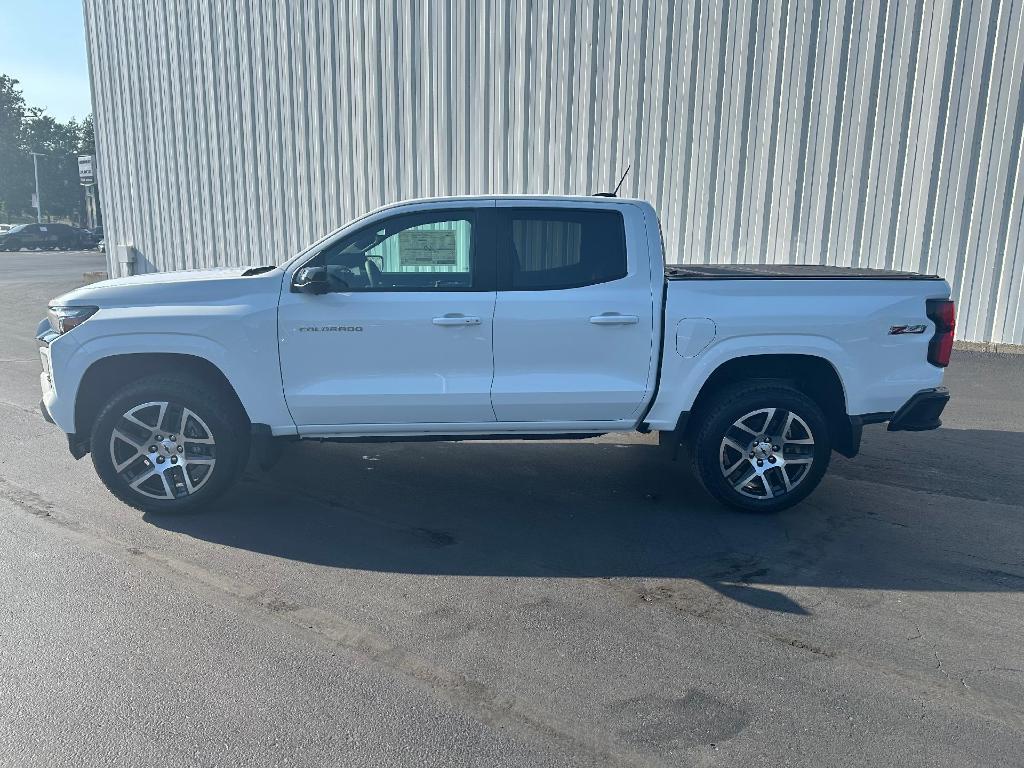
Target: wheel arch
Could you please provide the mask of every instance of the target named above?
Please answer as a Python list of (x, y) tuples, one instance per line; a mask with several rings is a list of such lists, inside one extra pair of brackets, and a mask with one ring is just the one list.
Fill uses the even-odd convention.
[(828, 424), (834, 449), (846, 456), (856, 455), (860, 440), (860, 432), (851, 422), (848, 415), (846, 394), (842, 378), (833, 363), (825, 357), (811, 354), (769, 353), (737, 356), (723, 362), (708, 376), (698, 392), (689, 411), (681, 416), (680, 439), (689, 437), (695, 419), (689, 418), (702, 412), (715, 394), (727, 386), (742, 381), (775, 380), (789, 383), (816, 401), (824, 413)]
[(251, 421), (250, 416), (230, 381), (217, 365), (200, 356), (183, 353), (139, 353), (118, 354), (102, 357), (91, 363), (82, 377), (75, 399), (74, 422), (77, 435), (87, 437), (99, 412), (110, 393), (134, 381), (156, 374), (170, 374), (191, 376), (221, 391), (235, 404), (246, 419)]

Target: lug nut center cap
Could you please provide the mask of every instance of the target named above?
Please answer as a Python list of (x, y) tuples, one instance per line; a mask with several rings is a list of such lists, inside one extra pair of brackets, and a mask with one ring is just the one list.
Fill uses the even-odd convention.
[(755, 442), (752, 448), (755, 458), (760, 459), (765, 459), (772, 455), (773, 451), (771, 442), (765, 441)]

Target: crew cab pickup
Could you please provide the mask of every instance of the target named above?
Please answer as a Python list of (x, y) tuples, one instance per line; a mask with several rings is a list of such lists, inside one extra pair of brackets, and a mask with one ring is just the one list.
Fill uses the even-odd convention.
[(97, 282), (55, 298), (39, 328), (43, 415), (65, 432), (76, 459), (90, 451), (97, 473), (117, 498), (146, 511), (172, 511), (208, 503), (230, 486), (253, 453), (269, 457), (286, 440), (564, 439), (627, 431), (656, 432), (666, 449), (688, 457), (704, 489), (723, 503), (747, 510), (774, 511), (796, 504), (817, 486), (834, 451), (855, 456), (864, 424), (888, 422), (888, 430), (936, 429), (949, 394), (941, 385), (953, 341), (954, 313), (947, 283), (937, 277), (902, 272), (805, 265), (666, 265), (657, 214), (645, 201), (607, 197), (483, 196), (409, 201), (381, 208), (352, 222), (277, 266), (157, 273)]

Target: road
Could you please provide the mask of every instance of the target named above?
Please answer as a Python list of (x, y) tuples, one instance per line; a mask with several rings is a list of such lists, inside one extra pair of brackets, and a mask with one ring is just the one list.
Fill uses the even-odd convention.
[(48, 299), (80, 283), (82, 272), (104, 268), (96, 253), (0, 254), (0, 588), (6, 598), (0, 604), (0, 765), (271, 765), (1003, 766), (1024, 764), (1024, 480), (1015, 460), (1024, 454), (1024, 358), (956, 352), (947, 379), (953, 394), (943, 429), (919, 435), (869, 428), (858, 459), (835, 458), (831, 473), (807, 503), (777, 516), (744, 515), (719, 508), (645, 436), (558, 443), (295, 445), (271, 473), (250, 478), (209, 513), (174, 517), (140, 515), (107, 495), (86, 459), (74, 462), (62, 436), (38, 415), (38, 360), (32, 335)]

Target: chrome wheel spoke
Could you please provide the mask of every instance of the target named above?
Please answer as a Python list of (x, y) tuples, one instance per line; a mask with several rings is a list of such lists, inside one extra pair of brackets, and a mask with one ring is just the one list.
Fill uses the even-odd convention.
[(723, 469), (723, 473), (727, 476), (731, 475), (736, 469), (746, 462), (745, 458), (741, 457), (733, 464), (729, 467)]
[(134, 479), (129, 483), (130, 487), (137, 491), (147, 493), (140, 490), (140, 486), (155, 477), (159, 477), (164, 485), (165, 495), (169, 495), (167, 491), (167, 486), (164, 480), (162, 471), (158, 467), (154, 466), (148, 471)]
[(114, 466), (115, 472), (120, 473), (124, 471), (129, 466), (139, 458), (139, 457), (143, 455), (141, 448), (126, 459), (117, 464), (115, 459)]
[[(790, 412), (781, 432), (780, 439), (783, 445), (814, 445), (814, 439), (806, 422), (794, 413)], [(804, 434), (806, 437), (799, 438), (792, 435), (794, 427)]]
[(733, 483), (733, 487), (738, 491), (743, 492), (742, 489), (756, 477), (758, 476), (755, 469), (751, 468), (749, 473), (744, 475), (741, 479)]
[[(190, 410), (186, 408), (183, 411), (179, 431), (182, 441), (196, 443), (213, 444), (214, 440), (207, 426)], [(186, 429), (191, 419), (205, 432), (203, 437), (186, 436)]]
[[(150, 432), (154, 431), (154, 426), (145, 423), (133, 415), (135, 411), (147, 406), (141, 406), (126, 413), (121, 417)], [(148, 406), (153, 404), (147, 404)]]
[(118, 429), (114, 429), (112, 435), (112, 439), (118, 439), (136, 448), (141, 452), (146, 442), (138, 440)]
[(727, 446), (731, 448), (742, 456), (748, 452), (748, 448), (741, 445), (738, 442), (727, 436), (723, 440), (723, 446)]
[(163, 485), (165, 497), (170, 498), (175, 497), (168, 481), (167, 474), (163, 471), (160, 475), (162, 485)]
[(766, 474), (762, 474), (760, 477), (761, 482), (765, 490), (765, 494), (767, 498), (773, 498), (775, 494), (768, 479)]
[(156, 467), (152, 467), (151, 469), (135, 478), (130, 482), (130, 486), (134, 488), (158, 474), (158, 470)]
[(748, 433), (752, 435), (757, 435), (758, 433), (744, 424), (742, 420), (738, 420), (740, 421), (735, 422), (733, 426)]
[(786, 493), (792, 490), (793, 486), (785, 467), (778, 467), (778, 472), (782, 478), (785, 487)]
[(785, 442), (789, 434), (794, 420), (794, 415), (791, 411), (787, 416), (787, 417), (781, 431), (782, 439)]

